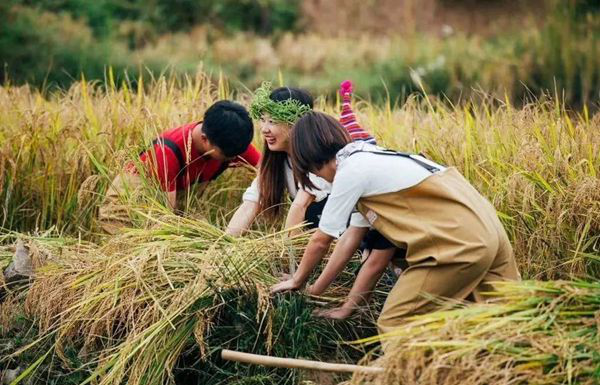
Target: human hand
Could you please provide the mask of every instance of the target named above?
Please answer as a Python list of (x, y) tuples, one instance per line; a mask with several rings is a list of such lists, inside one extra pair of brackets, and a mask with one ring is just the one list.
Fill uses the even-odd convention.
[(315, 296), (319, 296), (323, 294), (324, 290), (318, 290), (316, 284), (312, 284), (307, 287), (305, 292), (306, 292), (307, 295)]
[(313, 315), (318, 317), (331, 319), (336, 320), (343, 320), (351, 316), (354, 311), (354, 309), (347, 307), (340, 307), (329, 309), (316, 309), (313, 311)]
[(278, 284), (273, 285), (270, 289), (270, 293), (273, 294), (281, 292), (284, 292), (297, 290), (301, 288), (302, 284), (298, 282), (293, 278), (288, 279), (280, 281)]
[(321, 293), (316, 293), (314, 290), (314, 285), (308, 285), (305, 291), (307, 295), (311, 295), (316, 296), (320, 294)]
[(288, 280), (293, 278), (293, 275), (288, 273), (281, 273), (278, 275), (278, 279), (279, 277), (280, 281), (283, 281)]

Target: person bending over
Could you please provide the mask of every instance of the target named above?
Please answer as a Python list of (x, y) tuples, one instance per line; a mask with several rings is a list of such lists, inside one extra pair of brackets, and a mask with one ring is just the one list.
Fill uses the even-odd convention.
[(129, 223), (129, 215), (121, 200), (124, 194), (139, 187), (142, 183), (141, 172), (158, 183), (166, 195), (167, 204), (172, 209), (176, 209), (177, 193), (189, 189), (193, 184), (210, 182), (218, 177), (225, 169), (245, 164), (252, 166), (258, 165), (261, 154), (251, 143), (253, 136), (253, 125), (247, 110), (240, 104), (230, 101), (223, 100), (215, 103), (206, 110), (203, 120), (194, 122), (165, 131), (144, 151), (139, 156), (141, 171), (131, 162), (126, 165), (124, 171), (114, 179), (108, 189), (104, 203), (100, 206), (99, 217), (102, 228), (110, 235)]
[[(319, 112), (309, 112), (302, 117), (293, 128), (291, 136), (291, 154), (294, 171), (302, 186), (312, 187), (307, 173), (311, 172), (332, 183), (331, 193), (324, 208), (318, 229), (311, 238), (296, 272), (291, 278), (282, 281), (271, 288), (272, 293), (300, 289), (308, 280), (312, 271), (325, 255), (332, 241), (346, 231), (348, 217), (356, 206), (365, 219), (388, 240), (405, 249), (408, 268), (404, 270), (388, 295), (377, 323), (380, 333), (386, 333), (401, 325), (406, 316), (432, 311), (438, 306), (434, 298), (451, 298), (457, 300), (482, 300), (481, 292), (493, 289), (493, 281), (520, 280), (510, 242), (493, 206), (453, 167), (447, 168), (416, 155), (387, 150), (367, 143), (352, 143), (348, 134), (333, 117)], [(351, 293), (360, 294), (372, 290), (386, 261), (373, 260), (373, 265), (360, 271)], [(321, 274), (309, 291), (328, 286), (344, 266), (344, 261), (340, 261), (332, 256)]]
[[(264, 153), (258, 175), (243, 195), (243, 202), (230, 221), (227, 232), (236, 236), (247, 230), (260, 212), (265, 212), (268, 219), (275, 219), (279, 214), (287, 192), (293, 200), (286, 218), (285, 228), (292, 229), (305, 222), (308, 228), (316, 228), (331, 187), (330, 183), (311, 173), (307, 174), (313, 185), (310, 189), (298, 186), (294, 178), (290, 158), (290, 132), (294, 123), (313, 108), (313, 98), (306, 90), (290, 87), (281, 87), (271, 91), (269, 83), (264, 83), (256, 92), (250, 109), (252, 117), (259, 121), (264, 140)], [(340, 238), (331, 257), (339, 261), (348, 261), (358, 248), (362, 249), (363, 259), (370, 261), (363, 268), (368, 269), (374, 261), (387, 261), (395, 255), (401, 260), (404, 253), (375, 230), (371, 229), (369, 223), (363, 220), (360, 214), (356, 213), (350, 216), (350, 226)], [(340, 122), (353, 141), (375, 144), (375, 139), (359, 125), (351, 106), (352, 96), (352, 82), (345, 81), (340, 84), (340, 93), (342, 104)], [(323, 317), (339, 319), (348, 317), (362, 302), (357, 299), (352, 306), (315, 313)], [(317, 285), (311, 294), (318, 295), (322, 294), (321, 285)]]

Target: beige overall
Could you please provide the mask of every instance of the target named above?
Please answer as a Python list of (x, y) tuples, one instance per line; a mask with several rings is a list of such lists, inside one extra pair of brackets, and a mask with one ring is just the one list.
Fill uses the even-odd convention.
[(488, 282), (520, 279), (509, 240), (493, 206), (471, 186), (455, 168), (449, 168), (434, 174), (415, 186), (401, 191), (361, 198), (358, 205), (359, 210), (379, 232), (396, 245), (407, 249), (407, 261), (409, 266), (400, 277), (388, 296), (378, 321), (379, 333), (388, 332), (401, 325), (404, 317), (428, 312), (434, 309), (436, 305), (432, 297), (440, 297), (462, 300), (469, 298), (481, 300), (480, 292), (492, 289)]

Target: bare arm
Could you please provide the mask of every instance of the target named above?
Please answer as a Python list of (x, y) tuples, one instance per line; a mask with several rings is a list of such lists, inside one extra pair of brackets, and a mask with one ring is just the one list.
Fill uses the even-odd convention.
[(237, 209), (230, 221), (226, 230), (227, 234), (235, 236), (239, 236), (250, 227), (257, 215), (259, 210), (259, 206), (258, 202), (247, 201), (243, 201), (242, 205)]
[(366, 261), (364, 263), (358, 275), (346, 301), (343, 306), (352, 309), (358, 307), (367, 301), (373, 289), (383, 274), (390, 262), (395, 252), (395, 248), (392, 248), (380, 250), (373, 250)]
[(326, 266), (321, 274), (315, 282), (310, 288), (309, 293), (315, 295), (320, 295), (326, 290), (344, 268), (353, 255), (356, 250), (359, 246), (361, 241), (369, 229), (368, 227), (358, 227), (350, 226), (343, 234), (340, 238)]
[[(306, 211), (309, 205), (315, 201), (315, 197), (304, 190), (300, 189), (291, 205), (287, 215), (285, 225), (285, 229), (292, 228), (300, 224), (304, 221), (305, 217)], [(299, 232), (299, 228), (294, 230), (290, 231), (290, 235), (295, 235)]]
[(175, 190), (173, 191), (168, 191), (167, 194), (167, 203), (169, 207), (171, 210), (175, 210), (176, 209), (177, 201), (177, 191)]
[(373, 250), (368, 258), (363, 265), (352, 287), (347, 299), (341, 307), (330, 309), (319, 309), (314, 312), (315, 315), (327, 318), (338, 319), (343, 319), (348, 317), (358, 308), (367, 302), (376, 284), (383, 274), (387, 266), (391, 260), (395, 252), (395, 248), (381, 250)]
[(275, 293), (285, 291), (300, 289), (308, 279), (311, 273), (316, 266), (323, 258), (327, 252), (334, 238), (317, 229), (311, 238), (296, 272), (292, 278), (281, 282), (271, 287), (271, 293)]

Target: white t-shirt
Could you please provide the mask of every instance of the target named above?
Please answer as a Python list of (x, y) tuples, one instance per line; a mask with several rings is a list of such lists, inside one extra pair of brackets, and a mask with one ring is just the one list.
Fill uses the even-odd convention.
[[(386, 151), (382, 148), (363, 142), (354, 142), (347, 145), (336, 154), (337, 170), (328, 200), (324, 208), (319, 225), (321, 231), (335, 238), (339, 238), (347, 227), (347, 219), (353, 211), (360, 198), (395, 192), (413, 187), (433, 174), (416, 162), (406, 157), (376, 154), (367, 152), (362, 152), (349, 156), (356, 151)], [(371, 226), (365, 217), (360, 215), (353, 215), (350, 225), (364, 227)], [(432, 166), (436, 167), (441, 171), (446, 168), (417, 155), (410, 156)]]
[[(315, 201), (318, 202), (326, 198), (331, 191), (331, 184), (325, 180), (309, 172), (309, 177), (311, 181), (319, 190), (308, 189), (304, 190), (315, 197)], [(292, 199), (295, 198), (300, 188), (295, 182), (293, 172), (289, 158), (285, 165), (285, 171), (286, 187), (288, 192)], [(243, 195), (243, 201), (259, 202), (260, 192), (258, 177), (256, 177), (252, 182)]]

